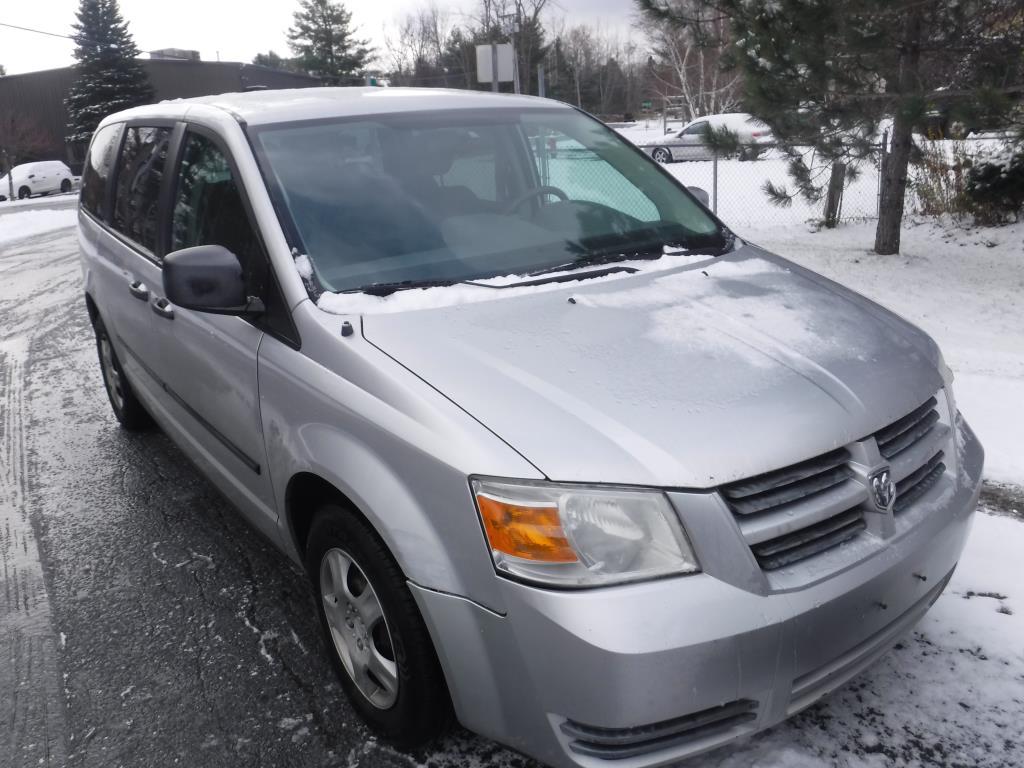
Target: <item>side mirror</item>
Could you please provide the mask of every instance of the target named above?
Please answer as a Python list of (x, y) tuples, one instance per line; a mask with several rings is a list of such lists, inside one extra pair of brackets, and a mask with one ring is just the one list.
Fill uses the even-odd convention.
[(255, 314), (264, 311), (263, 302), (258, 298), (247, 295), (242, 267), (237, 257), (230, 250), (218, 245), (204, 245), (178, 250), (166, 255), (163, 262), (163, 285), (165, 296), (171, 304), (187, 309), (214, 314), (237, 315)]
[(710, 198), (708, 192), (702, 188), (694, 186), (688, 186), (687, 189), (704, 207), (710, 209)]

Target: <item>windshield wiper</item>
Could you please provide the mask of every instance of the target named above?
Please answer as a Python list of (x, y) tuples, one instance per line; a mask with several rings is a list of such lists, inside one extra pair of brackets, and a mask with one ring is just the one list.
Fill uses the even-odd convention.
[(348, 292), (359, 292), (381, 297), (388, 296), (399, 291), (419, 288), (446, 287), (460, 283), (465, 281), (451, 279), (436, 279), (432, 280), (406, 280), (402, 281), (373, 283)]
[(639, 249), (630, 249), (620, 248), (584, 254), (569, 262), (528, 273), (527, 276), (533, 277), (563, 271), (573, 270), (591, 266), (596, 266), (631, 260), (657, 260), (663, 255), (663, 244), (659, 242), (655, 245)]

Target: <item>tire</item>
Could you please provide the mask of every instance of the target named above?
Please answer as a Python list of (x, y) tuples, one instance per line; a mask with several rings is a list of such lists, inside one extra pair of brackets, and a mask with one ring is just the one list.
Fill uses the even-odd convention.
[(30, 198), (31, 193), (30, 188), (26, 186), (22, 186), (18, 191), (18, 200)]
[(72, 183), (70, 179), (63, 179), (61, 183), (60, 188), (61, 193), (67, 193), (71, 191), (72, 187)]
[(652, 153), (652, 157), (657, 163), (667, 164), (672, 162), (672, 156), (670, 150), (663, 148), (655, 148)]
[(342, 686), (354, 708), (377, 733), (401, 749), (416, 749), (429, 743), (448, 730), (453, 720), (451, 703), (444, 677), (428, 632), (402, 572), (377, 534), (356, 513), (336, 504), (325, 504), (317, 511), (307, 539), (305, 566), (311, 584), (327, 650)]
[(108, 333), (101, 318), (97, 316), (94, 325), (98, 355), (105, 388), (114, 414), (121, 426), (128, 431), (143, 431), (153, 427), (153, 420), (140, 401), (136, 397), (117, 357)]

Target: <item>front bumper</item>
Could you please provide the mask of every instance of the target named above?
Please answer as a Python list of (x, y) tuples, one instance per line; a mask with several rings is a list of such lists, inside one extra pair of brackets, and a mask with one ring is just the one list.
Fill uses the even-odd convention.
[(965, 544), (979, 491), (983, 450), (968, 426), (961, 421), (956, 487), (914, 528), (850, 568), (799, 589), (760, 593), (743, 584), (730, 584), (708, 573), (607, 589), (572, 592), (538, 589), (501, 579), (505, 613), (496, 613), (462, 598), (412, 586), (437, 648), (459, 719), (466, 727), (555, 766), (640, 768), (668, 764), (777, 723), (839, 687), (879, 657), (922, 617), (944, 588)]

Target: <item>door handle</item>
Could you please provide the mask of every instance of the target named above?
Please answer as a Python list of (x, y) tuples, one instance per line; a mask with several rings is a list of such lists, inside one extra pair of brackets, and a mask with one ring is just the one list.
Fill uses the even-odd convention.
[(142, 301), (147, 301), (149, 297), (149, 289), (140, 281), (136, 280), (131, 282), (128, 287), (130, 292), (133, 297)]
[(169, 301), (164, 297), (160, 297), (155, 299), (150, 305), (153, 312), (162, 318), (170, 320), (174, 318), (174, 312), (173, 307)]

